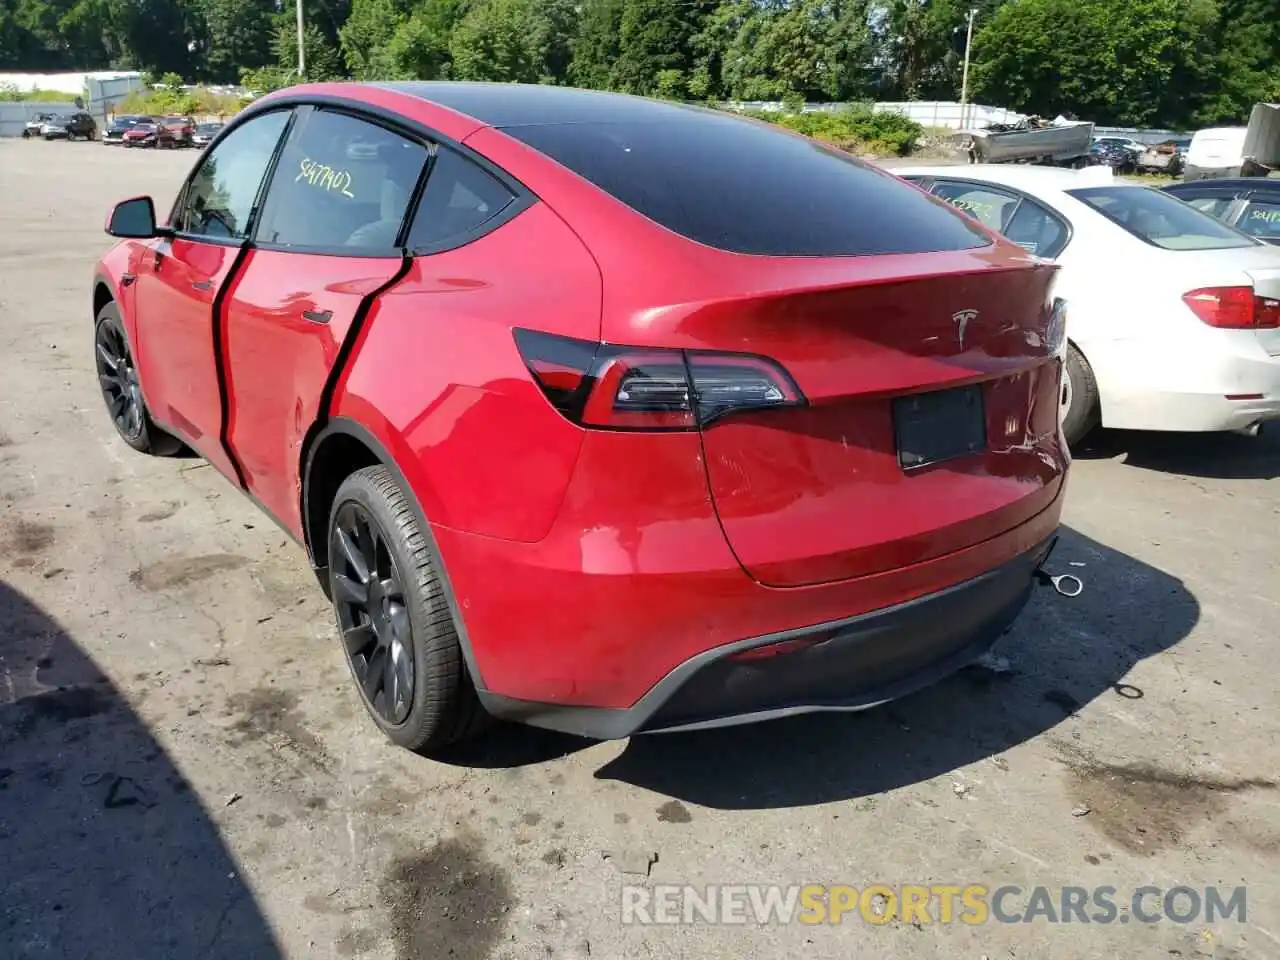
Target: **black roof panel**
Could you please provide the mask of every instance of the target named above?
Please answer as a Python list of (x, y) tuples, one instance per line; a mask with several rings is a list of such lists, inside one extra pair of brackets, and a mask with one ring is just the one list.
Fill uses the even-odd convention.
[(616, 93), (546, 85), (436, 81), (373, 83), (377, 87), (420, 98), (469, 116), (489, 126), (500, 127), (535, 124), (595, 122), (625, 122), (670, 121), (684, 117), (692, 119), (706, 112), (702, 109)]

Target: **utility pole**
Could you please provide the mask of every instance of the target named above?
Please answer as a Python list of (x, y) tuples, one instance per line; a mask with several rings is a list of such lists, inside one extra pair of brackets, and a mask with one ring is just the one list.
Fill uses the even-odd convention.
[[(296, 0), (296, 12), (298, 59), (298, 75), (300, 80), (305, 80), (305, 57), (303, 0)], [(966, 71), (967, 69), (967, 53), (966, 55)]]
[(974, 20), (976, 13), (976, 8), (969, 9), (962, 75), (961, 108), (961, 128), (965, 130), (968, 126), (968, 81)]

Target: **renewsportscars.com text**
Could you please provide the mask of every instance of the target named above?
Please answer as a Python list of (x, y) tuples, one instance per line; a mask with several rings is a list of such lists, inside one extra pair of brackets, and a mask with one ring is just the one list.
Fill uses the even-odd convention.
[(873, 885), (861, 886), (812, 884), (787, 886), (742, 884), (693, 886), (683, 885), (623, 886), (621, 897), (621, 921), (627, 925), (734, 924), (838, 924), (851, 921), (884, 924), (895, 920), (918, 924), (1061, 923), (1088, 924), (1247, 921), (1247, 888), (1141, 886), (1123, 891), (1116, 887), (981, 885)]

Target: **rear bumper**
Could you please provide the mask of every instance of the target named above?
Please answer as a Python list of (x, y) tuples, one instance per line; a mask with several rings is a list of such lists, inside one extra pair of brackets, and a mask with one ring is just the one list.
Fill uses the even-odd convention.
[(1041, 543), (1001, 566), (954, 586), (886, 608), (844, 619), (738, 641), (699, 653), (670, 670), (630, 708), (602, 708), (516, 700), (483, 690), (481, 697), (490, 712), (503, 718), (599, 739), (623, 738), (635, 733), (676, 731), (739, 724), (816, 711), (856, 711), (895, 699), (942, 679), (980, 656), (1010, 627), (1028, 600), (1036, 571), (1048, 554), (1050, 543)]
[(1280, 417), (1280, 358), (1267, 355), (1253, 331), (1212, 331), (1211, 338), (1202, 335), (1195, 344), (1176, 343), (1156, 344), (1147, 340), (1119, 341), (1085, 349), (1099, 386), (1104, 427), (1141, 430), (1204, 432), (1237, 430)]

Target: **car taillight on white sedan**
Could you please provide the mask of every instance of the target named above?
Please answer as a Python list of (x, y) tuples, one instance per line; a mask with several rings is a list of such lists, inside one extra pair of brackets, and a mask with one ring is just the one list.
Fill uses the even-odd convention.
[(734, 412), (803, 405), (806, 399), (785, 371), (775, 361), (752, 355), (613, 346), (516, 328), (514, 338), (527, 367), (552, 405), (570, 420), (583, 426), (619, 430), (692, 430)]
[(1212, 327), (1224, 329), (1280, 329), (1280, 300), (1256, 295), (1252, 286), (1229, 286), (1195, 289), (1183, 295), (1183, 300), (1201, 321)]

